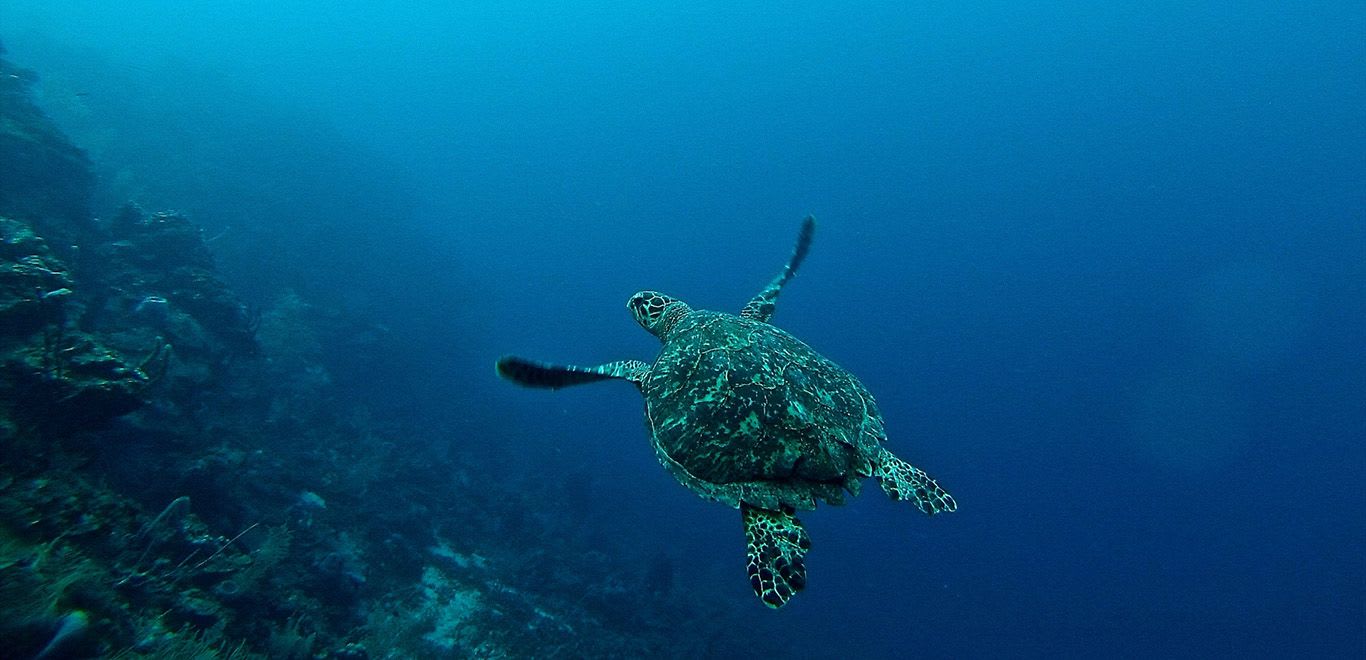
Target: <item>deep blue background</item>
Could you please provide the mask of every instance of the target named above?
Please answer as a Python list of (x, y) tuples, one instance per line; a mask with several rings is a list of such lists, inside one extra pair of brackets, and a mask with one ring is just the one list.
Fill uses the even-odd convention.
[[(1366, 650), (1366, 10), (1359, 2), (925, 3), (584, 2), (220, 3), (3, 0), (0, 31), (15, 61), (45, 75), (52, 112), (78, 124), (80, 106), (127, 93), (175, 115), (184, 142), (201, 145), (237, 196), (291, 205), (274, 218), (248, 217), (216, 248), (244, 289), (306, 288), (392, 327), (407, 351), (367, 378), (346, 381), (395, 413), (429, 421), (431, 439), (500, 465), (513, 480), (548, 471), (593, 477), (590, 539), (676, 558), (690, 587), (748, 600), (738, 516), (680, 489), (655, 462), (641, 425), (639, 397), (625, 384), (541, 394), (498, 383), (490, 364), (502, 352), (584, 363), (651, 356), (656, 342), (631, 322), (623, 303), (638, 288), (660, 288), (702, 307), (735, 310), (781, 267), (803, 213), (821, 218), (812, 257), (784, 295), (775, 321), (859, 375), (881, 401), (894, 450), (937, 476), (961, 503), (959, 513), (930, 520), (871, 491), (847, 507), (808, 514), (810, 588), (784, 610), (734, 624), (784, 632), (817, 656), (1358, 656)], [(114, 135), (75, 135), (113, 154), (149, 149), (166, 126), (130, 112)], [(330, 156), (328, 172), (291, 170), (289, 144), (306, 142), (314, 130), (356, 147)], [(293, 181), (334, 175), (364, 184), (303, 194)], [(265, 106), (290, 125), (252, 124)]]

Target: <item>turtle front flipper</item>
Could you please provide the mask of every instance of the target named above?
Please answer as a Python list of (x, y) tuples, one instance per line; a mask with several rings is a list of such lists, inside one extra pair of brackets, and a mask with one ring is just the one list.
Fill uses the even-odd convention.
[(873, 473), (889, 497), (897, 501), (911, 499), (921, 511), (928, 515), (932, 515), (943, 512), (953, 512), (957, 509), (955, 500), (926, 473), (883, 449), (876, 460)]
[(639, 385), (648, 371), (648, 365), (638, 360), (624, 360), (591, 367), (546, 364), (512, 356), (503, 356), (496, 364), (497, 373), (504, 378), (526, 387), (554, 389), (611, 379), (622, 379), (631, 381)]
[(741, 317), (767, 322), (772, 316), (775, 310), (777, 298), (782, 288), (796, 272), (809, 250), (815, 227), (815, 216), (807, 216), (804, 220), (792, 255), (782, 271), (767, 287), (745, 305), (740, 314)]
[(747, 571), (754, 593), (770, 608), (779, 608), (806, 585), (806, 570), (803, 557), (810, 547), (809, 536), (791, 510), (773, 511), (742, 504), (741, 509), (747, 541)]

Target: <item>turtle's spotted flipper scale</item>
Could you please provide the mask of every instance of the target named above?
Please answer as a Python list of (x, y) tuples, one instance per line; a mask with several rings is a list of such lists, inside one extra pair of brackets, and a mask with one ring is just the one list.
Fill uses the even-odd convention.
[(912, 500), (927, 516), (943, 512), (953, 512), (957, 508), (955, 500), (932, 479), (928, 474), (904, 461), (884, 449), (877, 460), (874, 473), (887, 495), (894, 500)]
[(741, 505), (747, 543), (747, 571), (754, 593), (768, 606), (775, 609), (781, 607), (797, 592), (806, 586), (805, 554), (810, 547), (809, 536), (791, 510), (774, 511)]
[(768, 322), (775, 310), (777, 298), (782, 288), (795, 274), (808, 252), (814, 232), (815, 220), (813, 216), (808, 216), (803, 222), (793, 253), (783, 270), (763, 291), (748, 302), (742, 310), (740, 316), (751, 319)]
[(526, 387), (554, 389), (611, 379), (625, 379), (639, 384), (649, 367), (643, 362), (635, 360), (628, 360), (609, 363), (593, 367), (584, 367), (565, 365), (555, 365), (537, 362), (513, 356), (505, 356), (496, 362), (496, 368), (499, 375), (508, 380)]

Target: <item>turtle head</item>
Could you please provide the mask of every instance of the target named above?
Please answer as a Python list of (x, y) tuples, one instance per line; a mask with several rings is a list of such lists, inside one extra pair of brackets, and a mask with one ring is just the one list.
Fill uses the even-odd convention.
[(687, 304), (673, 297), (654, 291), (641, 291), (633, 295), (628, 302), (628, 307), (639, 324), (648, 331), (663, 340), (667, 332), (680, 318), (692, 310)]

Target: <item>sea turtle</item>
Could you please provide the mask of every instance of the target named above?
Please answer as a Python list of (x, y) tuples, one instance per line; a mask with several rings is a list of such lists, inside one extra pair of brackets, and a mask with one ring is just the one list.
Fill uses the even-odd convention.
[(790, 334), (769, 323), (778, 295), (806, 257), (814, 229), (814, 217), (804, 220), (793, 254), (781, 273), (736, 315), (695, 309), (680, 300), (655, 291), (640, 291), (627, 304), (638, 323), (661, 340), (662, 348), (653, 364), (631, 359), (590, 367), (552, 365), (507, 355), (496, 362), (498, 374), (522, 386), (552, 389), (610, 379), (634, 382), (644, 396), (646, 420), (657, 457), (679, 481), (701, 496), (740, 509), (748, 543), (747, 570), (755, 594), (772, 609), (782, 606), (807, 583), (804, 556), (811, 542), (794, 511), (814, 509), (818, 500), (841, 505), (845, 491), (857, 496), (863, 477), (876, 477), (891, 499), (913, 501), (926, 515), (956, 510), (956, 502), (930, 476), (886, 450), (883, 421), (871, 394), (855, 377)]

